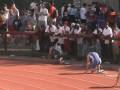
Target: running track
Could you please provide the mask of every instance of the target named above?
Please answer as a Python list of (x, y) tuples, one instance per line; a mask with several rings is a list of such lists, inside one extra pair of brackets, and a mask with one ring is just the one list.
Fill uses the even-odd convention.
[(115, 82), (116, 71), (106, 70), (104, 74), (85, 74), (82, 66), (78, 64), (70, 65), (58, 65), (41, 63), (33, 60), (29, 62), (29, 60), (21, 60), (23, 61), (17, 60), (13, 60), (1, 59), (0, 62), (0, 90), (120, 90), (120, 88), (119, 86), (113, 87), (112, 86)]

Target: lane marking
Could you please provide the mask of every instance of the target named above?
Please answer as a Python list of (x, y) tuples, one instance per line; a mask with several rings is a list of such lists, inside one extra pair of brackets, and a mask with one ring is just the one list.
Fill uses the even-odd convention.
[[(71, 77), (66, 77), (57, 75), (51, 74), (43, 74), (36, 72), (38, 73), (35, 72), (22, 70), (21, 73), (23, 71), (31, 73), (41, 74), (41, 75), (54, 76), (64, 78), (68, 78), (69, 79), (81, 81), (90, 83), (99, 85), (106, 86), (105, 84), (101, 83), (99, 83), (95, 82), (82, 79), (78, 79)], [(10, 71), (14, 71), (16, 70), (12, 70)]]
[[(14, 76), (19, 77), (23, 78), (22, 77), (24, 78), (36, 80), (40, 80), (46, 82), (55, 84), (59, 85), (64, 86), (67, 88), (68, 87), (73, 88), (78, 90), (82, 90), (80, 88), (72, 85), (66, 84), (62, 84), (55, 81), (50, 81), (45, 79), (37, 78), (33, 77), (35, 78), (28, 76), (21, 75), (15, 74), (9, 74), (1, 73), (0, 71), (0, 74), (10, 76), (10, 75), (14, 77)], [(53, 75), (53, 77), (54, 77), (54, 76)], [(10, 81), (11, 81), (11, 80), (10, 79)], [(24, 85), (25, 85), (25, 84), (24, 83)], [(33, 86), (33, 85), (32, 84), (32, 86)], [(35, 87), (35, 86), (34, 85), (34, 87)]]

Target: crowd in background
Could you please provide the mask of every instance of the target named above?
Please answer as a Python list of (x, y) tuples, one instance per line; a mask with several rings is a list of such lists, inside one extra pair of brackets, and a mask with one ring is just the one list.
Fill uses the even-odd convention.
[[(120, 17), (119, 13), (104, 4), (99, 3), (95, 2), (88, 4), (85, 3), (80, 7), (79, 8), (72, 4), (64, 4), (59, 11), (58, 11), (53, 2), (49, 3), (48, 2), (44, 2), (38, 3), (33, 2), (29, 5), (31, 6), (28, 9), (18, 10), (14, 3), (13, 5), (12, 3), (9, 7), (7, 5), (3, 5), (3, 6), (0, 10), (0, 31), (1, 35), (4, 32), (9, 31), (13, 32), (14, 31), (25, 32), (34, 31), (37, 37), (35, 41), (36, 41), (36, 50), (40, 50), (42, 52), (49, 52), (49, 56), (51, 53), (51, 51), (55, 44), (56, 39), (57, 40), (57, 44), (59, 44), (64, 54), (67, 55), (77, 57), (82, 60), (86, 56), (88, 52), (93, 51), (98, 52), (101, 57), (105, 59), (102, 60), (107, 61), (112, 63), (116, 63), (120, 62), (118, 58), (119, 58), (120, 50), (120, 40), (119, 42), (120, 34)], [(28, 43), (30, 43), (30, 39), (33, 37), (29, 37)]]

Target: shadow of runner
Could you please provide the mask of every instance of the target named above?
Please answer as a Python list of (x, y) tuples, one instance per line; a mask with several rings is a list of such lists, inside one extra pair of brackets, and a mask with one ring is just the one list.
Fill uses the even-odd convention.
[(100, 90), (107, 89), (112, 89), (113, 87), (113, 89), (117, 88), (120, 89), (120, 86), (97, 86), (93, 87), (89, 87), (92, 89), (97, 89), (95, 90), (102, 89)]
[(78, 73), (61, 73), (57, 75), (77, 75), (86, 74), (88, 73), (82, 72)]
[(28, 57), (30, 58), (22, 57), (9, 57), (3, 58), (5, 57), (2, 58), (1, 56), (0, 61), (0, 66), (11, 66), (24, 65), (38, 65), (45, 64), (43, 65), (48, 64), (52, 64), (54, 61), (53, 60), (49, 60), (45, 58), (36, 58)]

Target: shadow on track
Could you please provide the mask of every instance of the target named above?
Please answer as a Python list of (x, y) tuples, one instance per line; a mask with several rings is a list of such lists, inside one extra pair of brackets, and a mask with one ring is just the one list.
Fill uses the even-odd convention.
[(110, 88), (116, 89), (114, 88), (120, 89), (120, 86), (98, 86), (94, 87), (90, 87), (90, 89), (97, 89), (95, 90), (101, 89), (99, 90), (108, 89), (112, 89)]

